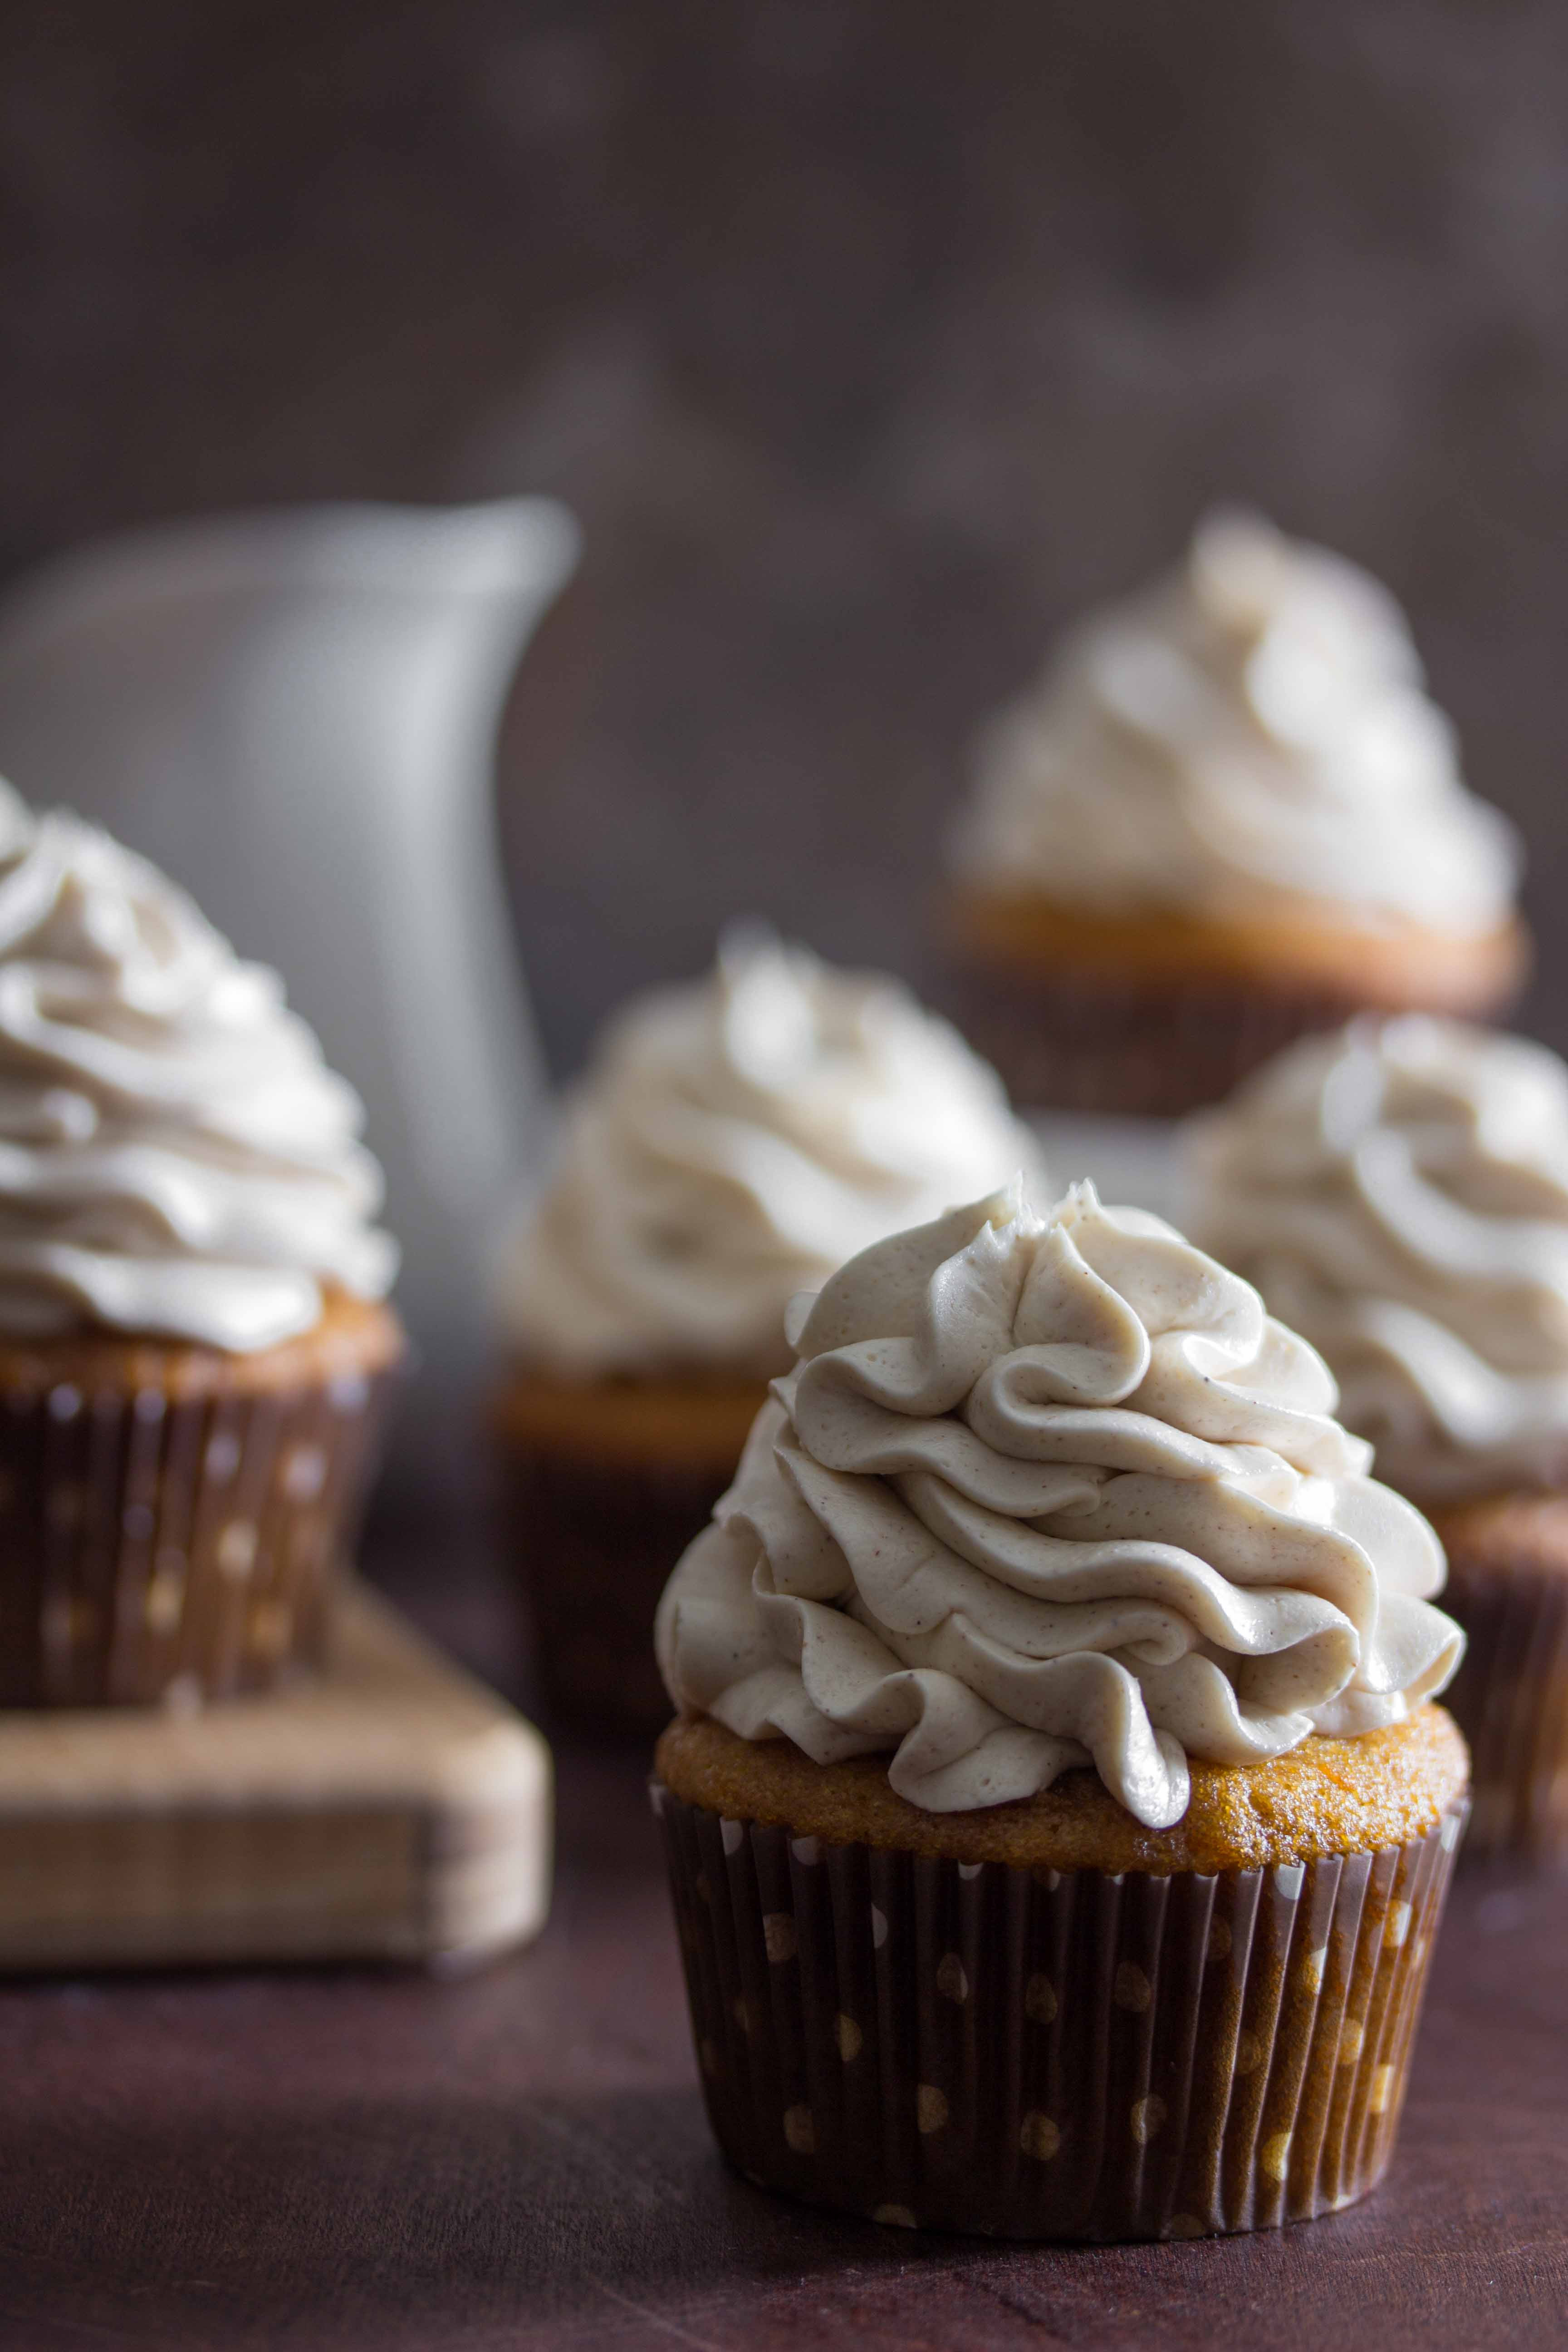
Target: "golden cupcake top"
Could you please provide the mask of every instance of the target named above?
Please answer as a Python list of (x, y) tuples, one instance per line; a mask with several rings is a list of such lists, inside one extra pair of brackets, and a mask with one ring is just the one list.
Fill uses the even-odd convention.
[(1190, 1802), (1178, 1822), (1165, 1829), (1146, 1828), (1087, 1769), (1071, 1770), (1030, 1798), (964, 1812), (931, 1813), (897, 1795), (877, 1754), (821, 1766), (785, 1739), (762, 1743), (741, 1738), (710, 1717), (691, 1717), (669, 1726), (658, 1741), (655, 1767), (674, 1795), (724, 1818), (776, 1826), (829, 1846), (864, 1844), (972, 1866), (986, 1864), (1024, 1870), (1211, 1874), (1286, 1866), (1327, 1855), (1373, 1852), (1440, 1832), (1457, 1843), (1461, 1823), (1455, 1810), (1469, 1785), (1469, 1761), (1464, 1740), (1444, 1707), (1425, 1703), (1397, 1724), (1347, 1738), (1317, 1735), (1284, 1754), (1242, 1766), (1192, 1761)]
[(875, 1753), (895, 1795), (930, 1812), (966, 1811), (1032, 1796), (1089, 1763), (1121, 1806), (1151, 1829), (1180, 1821), (1191, 1797), (1191, 1761), (1237, 1766), (1287, 1754), (1314, 1733), (1350, 1738), (1399, 1722), (1449, 1679), (1463, 1650), (1459, 1630), (1429, 1602), (1443, 1582), (1444, 1557), (1426, 1520), (1369, 1475), (1370, 1448), (1336, 1421), (1334, 1381), (1314, 1349), (1268, 1317), (1256, 1290), (1146, 1213), (1107, 1209), (1082, 1185), (1041, 1216), (1016, 1192), (989, 1197), (871, 1246), (792, 1307), (788, 1329), (798, 1360), (757, 1421), (734, 1485), (675, 1571), (658, 1612), (659, 1660), (674, 1704), (748, 1740), (787, 1739), (820, 1765)]

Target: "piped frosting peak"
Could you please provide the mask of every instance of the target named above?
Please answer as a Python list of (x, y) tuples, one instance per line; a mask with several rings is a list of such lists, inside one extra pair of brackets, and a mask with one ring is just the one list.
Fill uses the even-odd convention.
[(782, 1312), (793, 1292), (823, 1283), (837, 1265), (875, 1240), (1035, 1162), (1034, 1141), (1011, 1114), (1000, 1081), (946, 1023), (926, 1013), (900, 985), (880, 975), (837, 971), (757, 926), (728, 932), (709, 978), (645, 996), (610, 1026), (590, 1071), (567, 1105), (553, 1180), (515, 1234), (501, 1265), (500, 1310), (510, 1336), (526, 1356), (574, 1376), (710, 1368), (769, 1371), (782, 1365)]
[(383, 1197), (380, 1171), (359, 1140), (363, 1110), (353, 1089), (326, 1067), (314, 1034), (288, 1008), (276, 973), (240, 960), (179, 887), (99, 828), (64, 813), (35, 816), (9, 787), (0, 785), (0, 1332), (39, 1338), (92, 1327), (203, 1342), (237, 1353), (261, 1349), (310, 1329), (321, 1318), (326, 1286), (369, 1299), (384, 1296), (396, 1268), (395, 1244), (373, 1223)]
[(1398, 604), (1370, 574), (1326, 550), (1289, 541), (1257, 515), (1224, 510), (1205, 519), (1178, 570), (1142, 594), (1086, 619), (1068, 635), (1037, 688), (994, 720), (981, 742), (975, 794), (958, 839), (959, 864), (975, 881), (1119, 913), (1160, 907), (1207, 918), (1256, 919), (1271, 912), (1379, 929), (1405, 924), (1456, 937), (1484, 937), (1509, 922), (1520, 857), (1508, 821), (1464, 787), (1452, 726), (1426, 694), (1420, 663)]
[(791, 1311), (797, 1361), (759, 1418), (734, 1485), (673, 1575), (659, 1611), (659, 1658), (673, 1700), (750, 1738), (789, 1738), (819, 1762), (885, 1750), (893, 1789), (932, 1811), (963, 1810), (1034, 1794), (1069, 1767), (1092, 1763), (1112, 1793), (1147, 1825), (1168, 1826), (1186, 1809), (1190, 1757), (1234, 1763), (1287, 1752), (1315, 1729), (1353, 1734), (1397, 1720), (1454, 1672), (1462, 1637), (1428, 1600), (1443, 1582), (1443, 1554), (1424, 1518), (1367, 1475), (1370, 1449), (1334, 1419), (1335, 1384), (1314, 1350), (1267, 1315), (1256, 1291), (1151, 1214), (1107, 1208), (1083, 1185), (1040, 1216), (1018, 1192), (992, 1195), (871, 1246)]
[(1256, 1282), (1273, 1307), (1320, 1346), (1341, 1381), (1345, 1420), (1375, 1442), (1379, 1469), (1403, 1489), (1429, 1502), (1522, 1486), (1559, 1486), (1568, 1475), (1568, 1066), (1544, 1048), (1520, 1038), (1420, 1015), (1364, 1020), (1289, 1049), (1189, 1132), (1194, 1219), (1202, 1234)]

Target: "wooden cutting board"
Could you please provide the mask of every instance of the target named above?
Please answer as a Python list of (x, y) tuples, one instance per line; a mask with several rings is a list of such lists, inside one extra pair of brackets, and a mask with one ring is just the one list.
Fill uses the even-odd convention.
[(552, 1810), (551, 1754), (539, 1734), (502, 1701), (431, 1649), (388, 1604), (352, 1584), (341, 1602), (331, 1658), (319, 1678), (182, 1718), (132, 1709), (0, 1712), (0, 1970), (388, 1958), (459, 1968), (529, 1938), (542, 1925), (549, 1905)]

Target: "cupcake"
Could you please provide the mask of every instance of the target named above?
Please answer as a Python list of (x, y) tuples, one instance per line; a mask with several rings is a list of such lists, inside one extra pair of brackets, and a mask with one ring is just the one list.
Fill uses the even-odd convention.
[(361, 1108), (265, 968), (241, 962), (181, 890), (99, 829), (68, 814), (36, 815), (0, 785), (0, 1706), (191, 1702), (266, 1685), (321, 1648), (331, 1572), (349, 1544), (364, 1487), (380, 1402), (404, 1344), (385, 1297), (395, 1268), (395, 1245), (374, 1227), (379, 1172), (358, 1141)]
[(1339, 556), (1287, 540), (1257, 516), (1220, 512), (1202, 524), (1179, 571), (1129, 604), (1090, 617), (1067, 637), (1036, 689), (994, 721), (980, 744), (975, 790), (958, 838), (952, 924), (965, 974), (967, 1024), (1022, 1101), (1069, 1110), (1175, 1115), (1221, 1098), (1245, 1073), (1294, 1038), (1363, 1010), (1488, 1015), (1514, 998), (1526, 965), (1526, 938), (1512, 906), (1519, 856), (1511, 827), (1462, 784), (1452, 727), (1428, 698), (1404, 615), (1378, 583)]
[(1192, 1130), (1190, 1190), (1195, 1230), (1258, 1286), (1271, 1307), (1317, 1344), (1339, 1379), (1345, 1421), (1374, 1444), (1378, 1472), (1431, 1516), (1448, 1554), (1448, 1606), (1468, 1632), (1468, 1649), (1451, 1702), (1474, 1753), (1473, 1850), (1568, 1853), (1568, 1067), (1540, 1045), (1460, 1024), (1411, 1016), (1381, 1023), (1365, 1019), (1290, 1049)]
[(984, 1200), (864, 1251), (790, 1314), (797, 1360), (757, 1420), (736, 1484), (677, 1568), (658, 1612), (658, 1656), (679, 1717), (658, 1742), (656, 1781), (710, 2117), (730, 2159), (758, 2183), (887, 2222), (1044, 2239), (1184, 2238), (1310, 2217), (1363, 2194), (1389, 2161), (1428, 1957), (1466, 1803), (1464, 1744), (1433, 1697), (1457, 1666), (1462, 1636), (1428, 1599), (1443, 1581), (1441, 1548), (1415, 1509), (1366, 1475), (1370, 1449), (1333, 1420), (1334, 1383), (1313, 1350), (1267, 1316), (1256, 1292), (1147, 1213), (1105, 1209), (1084, 1185), (1042, 1218), (1014, 1195)]
[(729, 1483), (771, 1376), (788, 1365), (781, 1330), (787, 1300), (870, 1242), (1032, 1163), (1033, 1142), (1012, 1118), (998, 1081), (952, 1031), (884, 976), (837, 971), (759, 929), (730, 933), (709, 979), (648, 994), (615, 1021), (565, 1111), (554, 1176), (504, 1254), (498, 1304), (512, 1362), (496, 1414), (514, 1549), (531, 1601), (543, 1693), (557, 1719), (651, 1734), (668, 1713), (649, 1648), (654, 1609), (672, 1563)]

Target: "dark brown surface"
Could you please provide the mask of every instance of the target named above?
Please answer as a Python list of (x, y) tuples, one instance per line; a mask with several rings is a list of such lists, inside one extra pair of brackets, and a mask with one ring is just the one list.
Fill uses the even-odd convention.
[[(1275, 2234), (1159, 2248), (1046, 2252), (883, 2231), (775, 2202), (731, 2177), (714, 2151), (700, 2108), (662, 1874), (638, 1758), (562, 1758), (562, 1874), (552, 1925), (536, 1948), (463, 1983), (348, 1971), (30, 1985), (0, 1992), (0, 2346), (35, 2352), (115, 2344), (231, 2352), (503, 2352), (523, 2345), (572, 2352), (857, 2346), (866, 2352), (1039, 2352), (1047, 2346), (1155, 2352), (1255, 2341), (1276, 2352), (1465, 2352), (1559, 2344), (1568, 2273), (1568, 1885), (1459, 1880), (1438, 1955), (1400, 2146), (1388, 2181), (1365, 2208)], [(451, 1581), (438, 1623), (472, 1659), (503, 1658), (510, 1632), (499, 1586)]]

